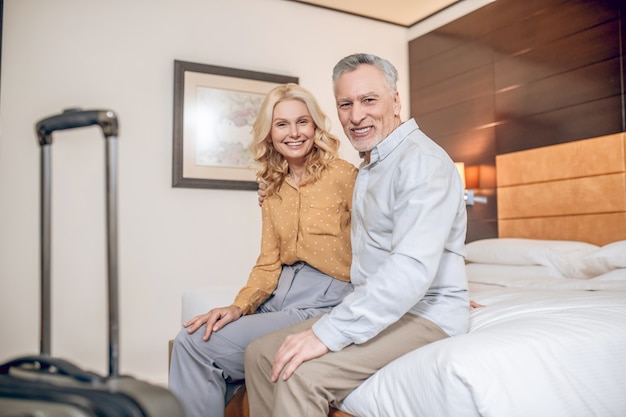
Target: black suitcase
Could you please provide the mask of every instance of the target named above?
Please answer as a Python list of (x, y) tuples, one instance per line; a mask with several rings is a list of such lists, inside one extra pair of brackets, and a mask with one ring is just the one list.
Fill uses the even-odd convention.
[[(0, 365), (0, 417), (58, 417), (62, 416), (119, 417), (182, 417), (184, 413), (180, 404), (172, 393), (165, 388), (146, 383), (129, 376), (120, 376), (118, 366), (119, 362), (117, 224), (117, 143), (118, 121), (113, 111), (72, 109), (40, 121), (35, 125), (41, 149), (41, 245), (40, 250), (41, 306), (40, 351), (38, 355), (20, 357)], [(104, 135), (106, 146), (106, 185), (108, 308), (109, 373), (106, 377), (86, 371), (66, 360), (51, 356), (51, 270), (50, 266), (51, 218), (51, 153), (52, 135), (54, 131), (82, 127), (99, 125)]]

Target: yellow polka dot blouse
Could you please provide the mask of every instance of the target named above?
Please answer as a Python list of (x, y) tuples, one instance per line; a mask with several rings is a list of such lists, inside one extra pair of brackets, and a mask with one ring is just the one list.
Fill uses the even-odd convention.
[(298, 187), (288, 178), (276, 195), (266, 198), (262, 207), (262, 231), (261, 252), (245, 286), (240, 290), (233, 304), (241, 308), (244, 314), (251, 314), (270, 296), (276, 287), (283, 265), (290, 265), (301, 260), (330, 276), (348, 282), (351, 261), (350, 222), (353, 191), (357, 170), (353, 165), (338, 158), (323, 173), (320, 179), (314, 182), (305, 182)]

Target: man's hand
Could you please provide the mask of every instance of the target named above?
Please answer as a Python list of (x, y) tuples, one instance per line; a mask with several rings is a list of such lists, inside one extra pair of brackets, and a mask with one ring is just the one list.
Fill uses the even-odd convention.
[(273, 382), (277, 381), (281, 373), (283, 380), (287, 380), (302, 362), (325, 355), (329, 350), (310, 329), (287, 336), (284, 341), (277, 351), (274, 360), (271, 376)]
[(205, 333), (203, 340), (207, 341), (209, 339), (212, 332), (217, 331), (225, 326), (225, 325), (238, 319), (242, 316), (242, 310), (236, 306), (232, 305), (226, 307), (216, 308), (211, 310), (207, 313), (196, 316), (184, 324), (183, 326), (188, 329), (188, 333), (191, 334), (198, 330), (203, 324), (206, 324)]
[(264, 183), (259, 183), (258, 192), (257, 190), (258, 198), (258, 202), (259, 206), (262, 206), (262, 204), (265, 198), (266, 194), (266, 184)]

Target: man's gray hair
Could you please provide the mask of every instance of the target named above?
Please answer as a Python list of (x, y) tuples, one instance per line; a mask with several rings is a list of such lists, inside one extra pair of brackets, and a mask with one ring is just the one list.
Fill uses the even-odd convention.
[(333, 70), (333, 85), (335, 85), (339, 77), (346, 72), (355, 71), (359, 65), (368, 64), (374, 66), (383, 72), (387, 83), (392, 93), (397, 92), (397, 86), (398, 74), (396, 68), (387, 60), (372, 54), (360, 53), (356, 53), (348, 56), (340, 60), (335, 66)]

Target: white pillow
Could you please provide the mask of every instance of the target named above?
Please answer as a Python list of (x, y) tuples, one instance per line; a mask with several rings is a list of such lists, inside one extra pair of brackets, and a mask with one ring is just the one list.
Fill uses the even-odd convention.
[(611, 271), (598, 276), (593, 278), (593, 280), (604, 281), (626, 281), (626, 268), (620, 268), (618, 269), (614, 269)]
[(539, 265), (551, 267), (556, 267), (560, 270), (559, 266), (565, 262), (560, 258), (580, 258), (597, 250), (599, 246), (588, 243), (576, 241), (546, 240), (519, 238), (494, 238), (475, 241), (466, 244), (467, 255), (466, 261), (480, 263), (510, 265)]
[(620, 268), (626, 268), (626, 240), (622, 240), (605, 245), (593, 252), (585, 256), (582, 260), (585, 265), (593, 275), (599, 275)]

